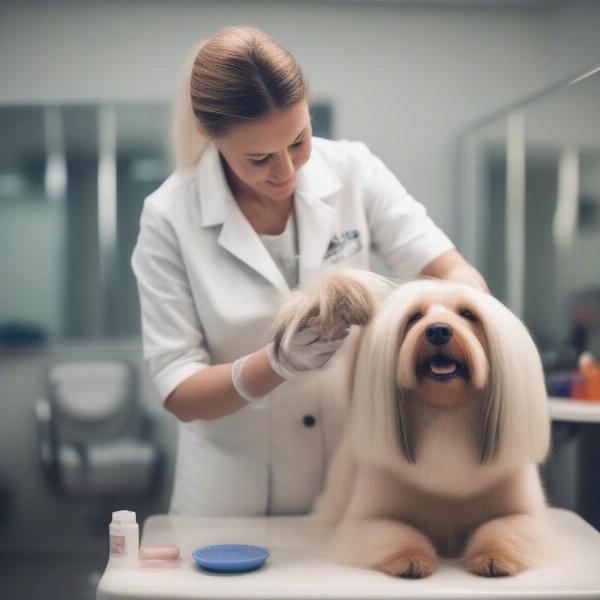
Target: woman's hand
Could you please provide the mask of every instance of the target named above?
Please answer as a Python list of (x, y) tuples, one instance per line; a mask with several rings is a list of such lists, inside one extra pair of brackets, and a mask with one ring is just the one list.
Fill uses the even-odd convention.
[(307, 320), (306, 325), (295, 331), (291, 336), (289, 342), (285, 347), (274, 342), (267, 347), (269, 361), (274, 371), (283, 378), (287, 380), (294, 380), (307, 372), (323, 367), (339, 348), (349, 333), (350, 324), (343, 321), (333, 326), (328, 330), (322, 330), (318, 316)]

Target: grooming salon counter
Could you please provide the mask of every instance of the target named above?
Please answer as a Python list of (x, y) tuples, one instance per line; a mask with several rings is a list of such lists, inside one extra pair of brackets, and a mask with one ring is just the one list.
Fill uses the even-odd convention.
[(549, 408), (552, 421), (576, 422), (583, 423), (600, 423), (600, 401), (585, 401), (561, 398), (553, 397), (549, 397)]
[[(191, 518), (156, 515), (147, 519), (143, 527), (141, 544), (177, 544), (181, 551), (180, 566), (161, 568), (138, 567), (118, 568), (108, 565), (97, 587), (97, 600), (186, 599), (302, 600), (317, 599), (427, 599), (466, 598), (555, 599), (600, 598), (600, 533), (573, 512), (562, 509), (550, 509), (552, 523), (558, 533), (560, 547), (556, 561), (540, 569), (527, 571), (514, 577), (484, 578), (470, 574), (463, 569), (458, 560), (440, 560), (438, 570), (428, 578), (416, 580), (396, 578), (377, 572), (337, 565), (324, 558), (323, 549), (333, 530), (306, 517), (228, 518)], [(248, 573), (224, 574), (207, 572), (198, 567), (192, 558), (193, 550), (212, 544), (248, 544), (261, 546), (271, 551), (268, 560), (260, 569)]]

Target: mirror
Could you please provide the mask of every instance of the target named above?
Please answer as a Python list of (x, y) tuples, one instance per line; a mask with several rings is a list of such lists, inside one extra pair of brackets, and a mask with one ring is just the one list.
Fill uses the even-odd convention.
[(572, 358), (585, 348), (600, 358), (600, 66), (574, 79), (509, 108), (470, 128), (461, 138), (461, 240), (465, 255), (483, 272), (493, 292), (526, 322), (548, 361), (559, 360), (559, 355), (567, 349)]
[[(171, 168), (167, 152), (171, 108), (165, 104), (127, 104), (27, 106), (0, 106), (0, 316), (0, 347), (14, 347), (71, 339), (138, 336), (140, 331), (139, 303), (135, 278), (130, 268), (130, 257), (137, 238), (143, 200), (169, 176)], [(327, 102), (316, 102), (311, 107), (314, 135), (331, 138), (332, 106)]]

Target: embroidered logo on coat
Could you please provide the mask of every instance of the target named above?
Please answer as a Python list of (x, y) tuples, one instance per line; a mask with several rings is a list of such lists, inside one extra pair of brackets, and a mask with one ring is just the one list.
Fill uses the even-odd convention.
[(359, 230), (352, 230), (350, 231), (343, 232), (339, 235), (334, 235), (331, 239), (324, 258), (327, 261), (331, 263), (336, 263), (347, 259), (358, 252), (362, 249), (362, 245)]

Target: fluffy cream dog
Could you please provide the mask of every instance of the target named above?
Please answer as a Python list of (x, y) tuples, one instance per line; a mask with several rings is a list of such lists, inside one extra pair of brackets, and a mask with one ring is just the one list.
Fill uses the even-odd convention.
[(525, 326), (496, 298), (465, 285), (438, 280), (419, 280), (399, 285), (365, 271), (343, 271), (322, 276), (310, 289), (293, 292), (275, 325), (275, 347), (284, 353), (290, 333), (317, 315), (326, 331), (341, 320), (361, 326), (345, 342), (341, 358), (329, 373), (347, 398), (346, 427), (329, 469), (324, 492), (316, 503), (313, 515), (337, 524), (332, 549), (334, 558), (346, 564), (375, 569), (392, 575), (415, 578), (429, 576), (436, 568), (437, 556), (462, 557), (467, 570), (483, 576), (511, 575), (543, 563), (552, 542), (546, 519), (546, 504), (536, 465), (545, 458), (550, 443), (546, 393), (539, 354)]

